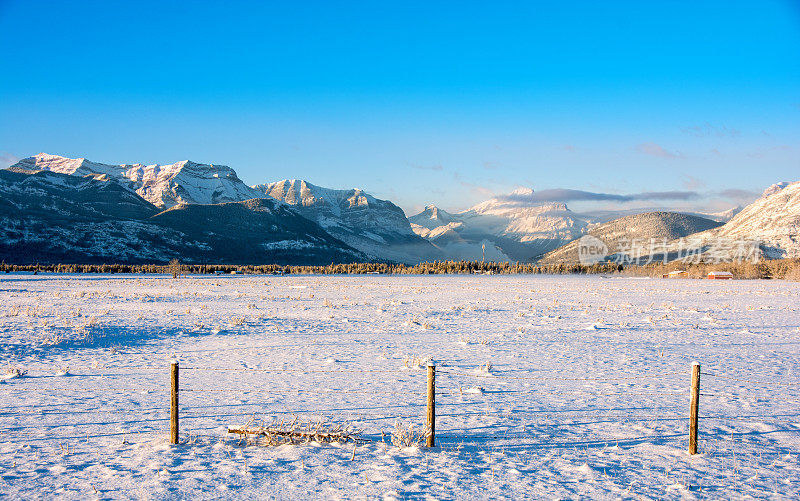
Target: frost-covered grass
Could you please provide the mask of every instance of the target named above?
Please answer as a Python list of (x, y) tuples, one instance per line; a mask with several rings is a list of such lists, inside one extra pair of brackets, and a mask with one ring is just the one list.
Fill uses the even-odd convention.
[[(0, 453), (0, 495), (9, 497), (118, 498), (355, 498), (564, 498), (798, 498), (800, 486), (800, 283), (773, 281), (704, 281), (562, 276), (321, 276), (283, 277), (243, 276), (172, 278), (148, 276), (38, 276), (0, 275), (0, 369)], [(361, 431), (360, 442), (254, 445), (226, 433), (228, 425), (344, 422)], [(691, 361), (702, 363), (699, 456), (686, 455)], [(168, 446), (168, 365), (176, 357), (181, 363), (181, 446)], [(425, 431), (425, 376), (428, 359), (437, 364), (437, 449), (418, 446)]]

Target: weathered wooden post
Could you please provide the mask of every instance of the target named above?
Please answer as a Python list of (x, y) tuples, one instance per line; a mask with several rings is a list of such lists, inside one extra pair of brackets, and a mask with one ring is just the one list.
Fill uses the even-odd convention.
[(699, 393), (700, 389), (700, 366), (699, 362), (694, 362), (692, 366), (691, 396), (690, 405), (689, 443), (689, 454), (693, 455), (697, 454), (698, 434)]
[(179, 376), (179, 365), (177, 361), (171, 363), (170, 374), (171, 378), (170, 419), (170, 444), (179, 444), (179, 424), (178, 407), (179, 403), (178, 398), (179, 384), (178, 380)]
[(435, 365), (430, 361), (427, 366), (427, 426), (429, 433), (426, 440), (426, 447), (435, 447)]

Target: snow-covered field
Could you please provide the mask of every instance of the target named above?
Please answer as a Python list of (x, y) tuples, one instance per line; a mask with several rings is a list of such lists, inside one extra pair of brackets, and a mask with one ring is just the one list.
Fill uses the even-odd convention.
[[(660, 280), (600, 277), (496, 276), (243, 276), (172, 278), (148, 276), (40, 276), (0, 275), (0, 350), (4, 367), (14, 365), (28, 374), (0, 382), (0, 496), (11, 498), (459, 498), (799, 498), (800, 487), (800, 284), (791, 282)], [(349, 422), (363, 430), (364, 443), (263, 446), (243, 444), (225, 428), (256, 420), (290, 419)], [(437, 448), (396, 448), (388, 442), (396, 420), (422, 425), (425, 412), (425, 358), (433, 358), (437, 366)], [(690, 369), (694, 359), (702, 363), (699, 456), (687, 455)], [(169, 362), (177, 357), (181, 365), (181, 445), (169, 446)]]

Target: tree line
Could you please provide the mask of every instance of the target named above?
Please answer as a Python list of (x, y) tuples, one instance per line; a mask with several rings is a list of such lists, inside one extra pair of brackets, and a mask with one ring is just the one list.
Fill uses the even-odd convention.
[(644, 265), (608, 263), (600, 263), (591, 265), (571, 264), (548, 264), (496, 262), (453, 260), (427, 262), (414, 265), (381, 262), (363, 263), (332, 264), (323, 266), (186, 264), (174, 260), (167, 264), (34, 264), (24, 265), (0, 263), (0, 272), (66, 273), (129, 274), (168, 274), (173, 276), (203, 274), (262, 274), (266, 275), (341, 274), (431, 275), (448, 274), (497, 274), (501, 275), (522, 274), (610, 274), (659, 277), (673, 270), (686, 270), (691, 278), (702, 278), (710, 271), (731, 271), (737, 279), (767, 279), (771, 278), (800, 280), (800, 258), (793, 259), (763, 260), (757, 263), (683, 263), (675, 261), (667, 264), (655, 263)]
[(436, 261), (410, 265), (380, 262), (364, 263), (344, 263), (321, 266), (273, 265), (185, 264), (174, 260), (167, 264), (39, 264), (12, 264), (0, 263), (0, 272), (87, 273), (113, 274), (117, 273), (185, 275), (190, 274), (236, 273), (249, 274), (492, 274), (562, 274), (603, 273), (620, 272), (624, 267), (616, 264), (599, 264), (588, 266), (577, 264), (564, 264), (542, 265), (522, 263), (467, 261)]

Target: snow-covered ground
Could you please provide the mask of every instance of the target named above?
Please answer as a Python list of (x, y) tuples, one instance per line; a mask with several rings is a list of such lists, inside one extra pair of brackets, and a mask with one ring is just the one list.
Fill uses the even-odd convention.
[[(799, 498), (800, 487), (800, 284), (780, 281), (709, 281), (547, 276), (243, 276), (172, 278), (147, 276), (9, 275), (0, 275), (0, 348), (3, 364), (27, 370), (27, 375), (0, 382), (0, 496), (11, 498), (459, 498)], [(358, 445), (246, 445), (225, 433), (227, 425), (292, 417), (354, 423), (369, 441)], [(428, 357), (437, 363), (437, 448), (398, 449), (388, 442), (396, 420), (422, 425), (425, 411), (425, 369), (415, 364)], [(702, 363), (699, 456), (687, 455), (690, 369), (694, 359)], [(169, 362), (177, 357), (181, 365), (181, 445), (167, 445)]]

